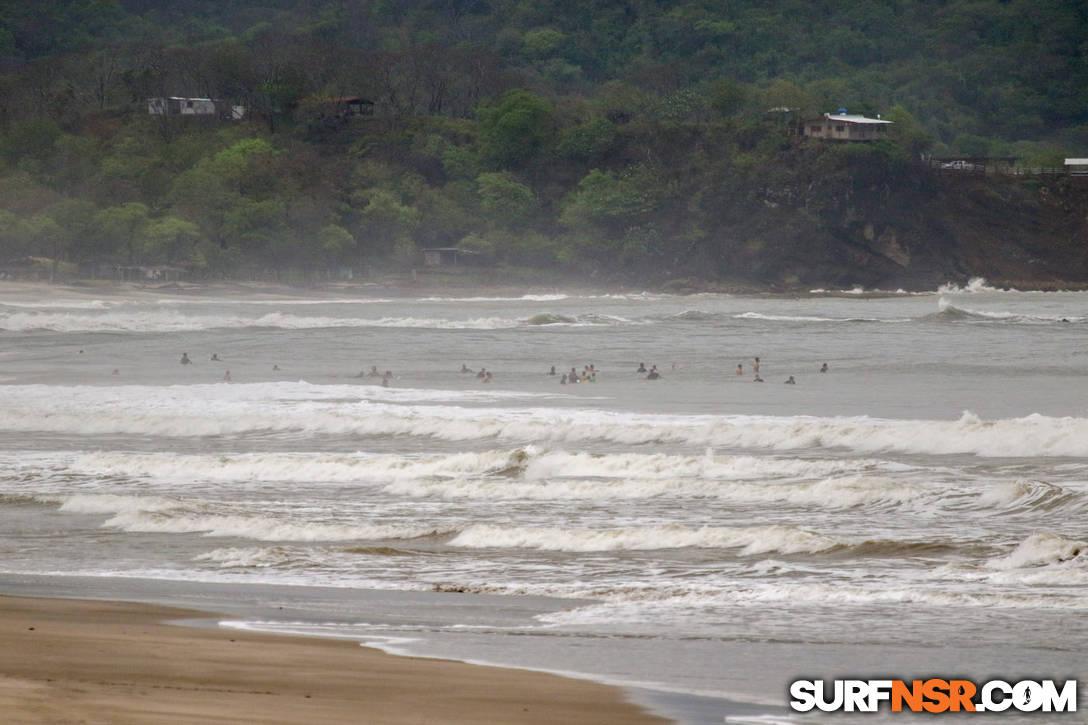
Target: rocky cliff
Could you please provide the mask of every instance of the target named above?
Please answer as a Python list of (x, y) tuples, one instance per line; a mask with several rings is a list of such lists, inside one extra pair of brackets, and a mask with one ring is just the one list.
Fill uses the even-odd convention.
[(1039, 288), (1081, 287), (1088, 283), (1088, 176), (1029, 176), (941, 170), (866, 150), (828, 153), (825, 149), (799, 148), (784, 161), (782, 173), (767, 173), (765, 183), (753, 183), (747, 196), (724, 206), (721, 224), (712, 235), (716, 257), (702, 261), (704, 273), (712, 268), (721, 280), (753, 282), (777, 288), (805, 287), (934, 289), (938, 284), (981, 276), (1000, 284)]

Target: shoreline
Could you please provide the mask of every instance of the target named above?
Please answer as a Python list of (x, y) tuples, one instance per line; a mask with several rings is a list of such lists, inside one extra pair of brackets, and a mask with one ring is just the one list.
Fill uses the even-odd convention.
[[(40, 296), (58, 291), (90, 298), (119, 295), (145, 296), (158, 299), (171, 297), (186, 298), (218, 294), (227, 297), (307, 298), (322, 292), (346, 299), (363, 297), (412, 298), (422, 295), (519, 297), (530, 295), (652, 294), (673, 297), (686, 297), (707, 294), (768, 298), (896, 298), (909, 296), (942, 294), (942, 288), (916, 289), (813, 288), (808, 286), (785, 288), (754, 284), (703, 283), (687, 285), (636, 285), (608, 283), (592, 285), (577, 281), (562, 283), (545, 280), (537, 283), (499, 282), (472, 277), (441, 277), (428, 280), (425, 274), (418, 282), (407, 276), (386, 276), (363, 282), (324, 282), (306, 286), (264, 281), (158, 282), (126, 282), (110, 280), (75, 279), (57, 283), (15, 279), (0, 279), (0, 294), (10, 293)], [(983, 280), (987, 291), (1033, 293), (1073, 293), (1088, 290), (1088, 283), (1063, 281), (1032, 282), (1003, 280)], [(966, 281), (960, 287), (966, 292)]]
[[(445, 660), (391, 655), (355, 641), (224, 629), (211, 623), (217, 616), (206, 611), (140, 602), (15, 595), (0, 594), (0, 629), (6, 646), (0, 649), (0, 709), (9, 723), (52, 721), (180, 723), (214, 719), (272, 723), (357, 722), (364, 712), (367, 722), (396, 724), (425, 722), (584, 723), (664, 723), (669, 721), (634, 703), (623, 688), (558, 675)], [(181, 620), (195, 620), (203, 626), (184, 626)]]

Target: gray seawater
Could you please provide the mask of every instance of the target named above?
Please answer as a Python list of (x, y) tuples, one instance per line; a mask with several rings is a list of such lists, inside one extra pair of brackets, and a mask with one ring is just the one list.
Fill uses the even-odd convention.
[[(0, 590), (14, 592), (20, 578), (81, 577), (75, 590), (108, 596), (107, 582), (157, 582), (215, 594), (215, 605), (240, 615), (226, 625), (349, 637), (397, 651), (560, 671), (658, 691), (655, 705), (694, 722), (801, 721), (783, 710), (789, 681), (801, 677), (1085, 678), (1088, 588), (1088, 293), (998, 292), (978, 283), (926, 294), (840, 294), (785, 298), (554, 293), (509, 297), (248, 293), (0, 290)], [(592, 363), (598, 381), (564, 386), (552, 375)], [(388, 388), (358, 374), (374, 365), (395, 374)], [(635, 373), (641, 361), (663, 372), (655, 382)], [(459, 369), (492, 370), (491, 384)], [(753, 383), (752, 360), (758, 355), (763, 383)]]

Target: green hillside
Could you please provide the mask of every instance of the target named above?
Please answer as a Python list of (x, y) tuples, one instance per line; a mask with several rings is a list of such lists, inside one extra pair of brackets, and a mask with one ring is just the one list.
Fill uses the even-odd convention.
[[(416, 266), (421, 248), (459, 246), (493, 269), (528, 268), (603, 280), (657, 282), (679, 278), (764, 284), (915, 283), (970, 273), (1087, 279), (1082, 184), (1062, 177), (953, 178), (922, 163), (922, 157), (1016, 157), (1026, 169), (1059, 165), (1065, 156), (1088, 156), (1088, 6), (1079, 1), (915, 0), (716, 2), (421, 2), (40, 0), (0, 3), (0, 265), (34, 257), (67, 263), (178, 264), (196, 278), (254, 277), (308, 280)], [(895, 121), (890, 139), (866, 144), (830, 144), (797, 137), (796, 119), (842, 108)], [(243, 119), (149, 115), (148, 97), (208, 97), (246, 110)], [(978, 213), (1004, 238), (991, 240), (969, 232)], [(976, 247), (991, 242), (1013, 246), (993, 258)], [(365, 115), (353, 115), (345, 98), (364, 98)]]

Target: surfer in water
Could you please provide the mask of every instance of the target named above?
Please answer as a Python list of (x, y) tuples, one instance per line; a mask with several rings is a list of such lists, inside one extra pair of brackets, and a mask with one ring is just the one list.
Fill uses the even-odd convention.
[(828, 365), (825, 361), (819, 370), (820, 373), (827, 373), (829, 369)]
[(183, 365), (188, 365), (192, 364), (192, 362), (187, 353), (188, 352), (183, 352), (179, 363)]
[(794, 378), (791, 374), (785, 382), (785, 384), (793, 385), (797, 383), (796, 382)]

